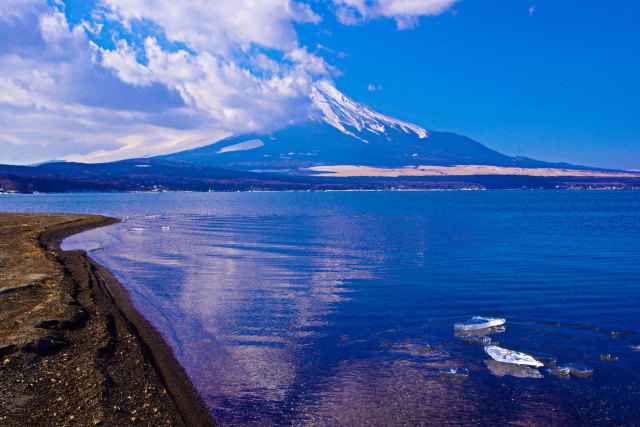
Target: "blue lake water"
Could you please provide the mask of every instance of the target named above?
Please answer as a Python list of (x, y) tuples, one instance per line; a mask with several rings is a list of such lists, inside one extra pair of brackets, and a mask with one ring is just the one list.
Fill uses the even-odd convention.
[[(127, 218), (123, 223), (67, 238), (64, 248), (83, 248), (115, 274), (129, 290), (135, 305), (162, 332), (220, 424), (404, 425), (426, 423), (505, 423), (640, 424), (640, 354), (630, 347), (640, 344), (640, 192), (380, 192), (99, 194), (0, 196), (0, 210), (96, 213)], [(504, 348), (557, 358), (558, 364), (583, 363), (595, 370), (590, 377), (555, 378), (542, 368), (534, 372), (493, 363), (480, 346), (454, 336), (453, 324), (477, 314), (507, 318), (505, 331), (489, 335)], [(462, 383), (440, 380), (440, 369), (467, 367), (470, 379)], [(601, 361), (602, 353), (618, 357), (616, 362)]]

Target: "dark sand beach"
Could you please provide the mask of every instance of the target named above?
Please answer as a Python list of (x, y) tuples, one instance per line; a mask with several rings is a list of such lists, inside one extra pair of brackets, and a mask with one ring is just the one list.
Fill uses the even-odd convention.
[(108, 271), (91, 260), (81, 251), (60, 251), (59, 244), (64, 237), (84, 230), (116, 223), (116, 219), (90, 215), (56, 214), (14, 214), (0, 213), (0, 425), (215, 425), (210, 413), (168, 347), (154, 328), (131, 306), (126, 291)]

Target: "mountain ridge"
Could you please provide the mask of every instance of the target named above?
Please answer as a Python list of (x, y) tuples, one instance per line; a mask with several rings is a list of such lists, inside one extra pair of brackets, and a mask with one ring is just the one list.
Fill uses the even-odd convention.
[(543, 176), (484, 174), (467, 175), (397, 176), (361, 176), (317, 175), (303, 176), (245, 172), (189, 163), (146, 159), (132, 159), (108, 163), (75, 163), (71, 162), (49, 163), (38, 166), (22, 166), (0, 165), (0, 193), (69, 192), (192, 191), (253, 191), (266, 190), (275, 191), (348, 190), (438, 189), (516, 189), (529, 188), (533, 189), (640, 188), (640, 174), (621, 173), (580, 176)]
[(310, 96), (312, 106), (308, 121), (300, 123), (269, 133), (254, 133), (226, 138), (206, 146), (163, 156), (155, 157), (162, 160), (188, 162), (244, 171), (267, 172), (301, 175), (314, 175), (320, 167), (347, 165), (394, 169), (406, 167), (474, 165), (482, 165), (519, 168), (546, 168), (580, 170), (610, 170), (564, 163), (552, 163), (520, 156), (511, 157), (498, 152), (468, 137), (449, 132), (432, 131), (381, 113), (346, 96), (329, 83), (320, 81), (312, 89)]

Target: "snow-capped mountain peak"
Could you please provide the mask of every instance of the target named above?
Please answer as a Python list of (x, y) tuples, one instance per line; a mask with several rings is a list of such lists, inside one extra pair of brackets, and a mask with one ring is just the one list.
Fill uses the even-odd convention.
[(322, 81), (317, 83), (312, 87), (311, 98), (313, 107), (311, 119), (324, 121), (347, 135), (356, 136), (344, 126), (349, 126), (359, 131), (366, 130), (379, 134), (385, 133), (387, 127), (407, 133), (415, 133), (421, 138), (426, 138), (430, 135), (428, 131), (420, 127), (394, 118), (377, 112), (370, 108), (350, 98), (339, 91), (329, 82)]

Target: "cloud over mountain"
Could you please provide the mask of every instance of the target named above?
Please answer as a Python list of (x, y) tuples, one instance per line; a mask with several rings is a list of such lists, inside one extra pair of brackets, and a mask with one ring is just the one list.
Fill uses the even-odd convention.
[(233, 133), (274, 129), (307, 118), (312, 84), (317, 80), (331, 81), (339, 72), (317, 52), (302, 44), (297, 32), (300, 26), (321, 26), (325, 15), (333, 10), (339, 21), (347, 24), (379, 17), (396, 19), (400, 28), (413, 25), (418, 16), (439, 13), (452, 4), (452, 0), (411, 1), (405, 0), (366, 2), (351, 0), (335, 0), (333, 9), (292, 0), (231, 0), (177, 2), (169, 0), (6, 0), (0, 13), (0, 149), (4, 154), (0, 162), (27, 163), (92, 152), (101, 153), (100, 161), (114, 160), (138, 152), (154, 155), (205, 145)]

